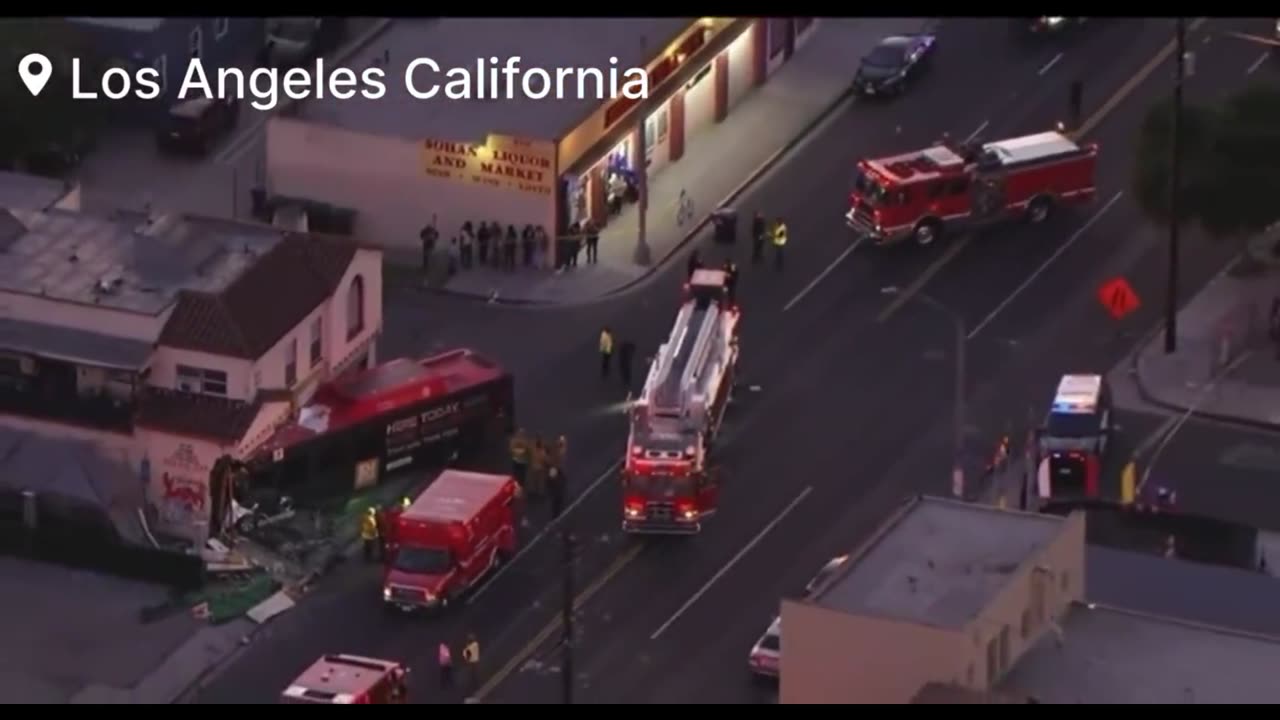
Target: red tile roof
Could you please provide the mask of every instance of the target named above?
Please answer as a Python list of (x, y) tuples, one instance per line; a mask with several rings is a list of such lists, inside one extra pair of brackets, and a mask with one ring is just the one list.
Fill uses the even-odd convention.
[(159, 337), (160, 344), (175, 348), (245, 359), (258, 359), (334, 293), (359, 247), (356, 243), (337, 238), (290, 233), (220, 293), (181, 291), (177, 305)]

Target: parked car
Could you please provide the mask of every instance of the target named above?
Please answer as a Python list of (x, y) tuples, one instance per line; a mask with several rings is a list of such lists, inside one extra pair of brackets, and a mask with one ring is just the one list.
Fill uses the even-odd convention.
[(156, 139), (159, 151), (204, 156), (224, 136), (230, 134), (238, 124), (239, 104), (235, 98), (208, 98), (200, 97), (182, 101), (172, 107), (157, 133)]

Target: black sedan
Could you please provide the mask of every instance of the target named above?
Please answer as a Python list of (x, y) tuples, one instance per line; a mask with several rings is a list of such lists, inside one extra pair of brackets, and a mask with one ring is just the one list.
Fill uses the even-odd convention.
[(928, 34), (904, 36), (893, 36), (885, 38), (862, 59), (854, 79), (854, 91), (861, 96), (868, 97), (895, 95), (902, 93), (912, 81), (927, 68), (937, 45), (936, 36)]

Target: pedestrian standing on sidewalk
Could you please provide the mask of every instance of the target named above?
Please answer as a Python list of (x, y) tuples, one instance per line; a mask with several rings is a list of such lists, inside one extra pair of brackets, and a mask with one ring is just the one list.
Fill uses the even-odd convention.
[(550, 254), (551, 250), (550, 239), (544, 227), (540, 225), (535, 228), (537, 248), (536, 266), (541, 269), (550, 269), (551, 259)]
[(373, 562), (378, 558), (380, 547), (379, 527), (376, 508), (370, 506), (361, 518), (359, 532), (362, 543), (364, 559), (368, 562)]
[(630, 399), (632, 388), (632, 372), (634, 356), (636, 345), (630, 340), (624, 340), (619, 349), (619, 373), (624, 389), (626, 389), (628, 399)]
[(788, 233), (786, 223), (782, 218), (777, 218), (773, 233), (773, 243), (775, 251), (775, 268), (778, 270), (784, 270), (784, 254), (788, 239)]
[(503, 247), (504, 253), (504, 267), (509, 272), (515, 271), (516, 265), (518, 235), (514, 225), (508, 225)]
[(431, 222), (422, 228), (420, 235), (422, 254), (422, 270), (425, 276), (430, 270), (430, 263), (431, 257), (434, 252), (439, 235), (436, 225), (436, 216), (433, 214)]
[(471, 222), (467, 221), (462, 225), (460, 242), (461, 246), (461, 262), (463, 269), (471, 269), (473, 266), (474, 254), (474, 243), (475, 239), (473, 227)]
[(599, 350), (601, 361), (601, 379), (607, 379), (609, 375), (614, 345), (614, 339), (610, 330), (607, 326), (602, 329), (599, 338)]
[(479, 262), (480, 266), (487, 266), (490, 261), (490, 248), (492, 239), (489, 227), (482, 221), (476, 230)]
[(463, 662), (466, 668), (467, 682), (467, 691), (469, 695), (475, 692), (479, 687), (480, 646), (474, 634), (469, 632), (463, 650)]
[(453, 683), (453, 668), (452, 653), (447, 641), (440, 641), (438, 648), (438, 663), (440, 675), (440, 685), (443, 690), (452, 687)]
[(558, 518), (564, 512), (567, 484), (567, 480), (564, 470), (567, 460), (567, 438), (562, 434), (557, 440), (549, 460), (547, 483), (547, 491), (550, 503), (550, 512), (552, 520)]
[(593, 265), (598, 263), (599, 230), (593, 221), (588, 220), (585, 224), (583, 229), (586, 239), (586, 251), (587, 263)]
[(752, 264), (760, 264), (764, 259), (764, 250), (767, 238), (767, 234), (768, 230), (766, 221), (763, 215), (757, 210), (753, 218), (752, 225)]
[(535, 232), (532, 224), (527, 224), (522, 232), (521, 241), (521, 245), (522, 263), (525, 268), (532, 268), (534, 261), (534, 254), (536, 245), (535, 236)]

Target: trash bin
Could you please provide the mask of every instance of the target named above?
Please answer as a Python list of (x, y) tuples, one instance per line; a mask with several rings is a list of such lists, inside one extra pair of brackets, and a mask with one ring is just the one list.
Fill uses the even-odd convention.
[(731, 208), (719, 208), (712, 215), (712, 219), (715, 229), (714, 239), (717, 244), (731, 244), (736, 243), (737, 211)]

